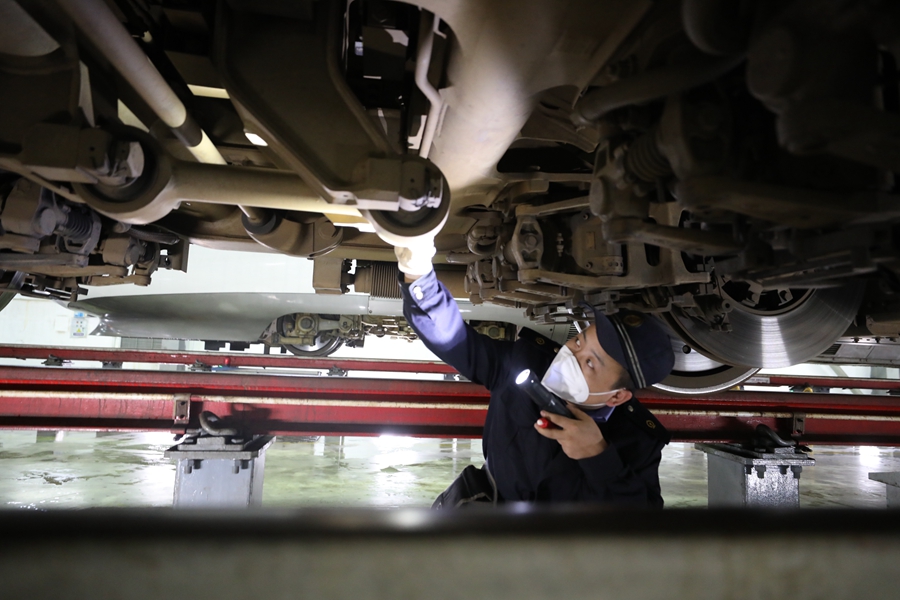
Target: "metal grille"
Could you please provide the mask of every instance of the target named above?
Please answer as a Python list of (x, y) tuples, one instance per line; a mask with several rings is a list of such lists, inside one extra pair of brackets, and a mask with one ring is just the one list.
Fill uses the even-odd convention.
[(371, 297), (380, 298), (400, 299), (401, 295), (398, 282), (399, 270), (395, 263), (374, 262), (371, 267), (372, 269), (372, 286)]
[(841, 346), (841, 344), (834, 344), (831, 346), (821, 354), (824, 356), (832, 356), (836, 355), (839, 350)]

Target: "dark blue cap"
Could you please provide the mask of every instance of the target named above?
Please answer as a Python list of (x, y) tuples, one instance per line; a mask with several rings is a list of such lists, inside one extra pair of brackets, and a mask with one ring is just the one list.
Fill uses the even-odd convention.
[(647, 314), (631, 311), (621, 311), (608, 317), (592, 306), (596, 329), (599, 342), (605, 351), (624, 367), (629, 374), (636, 389), (641, 389), (660, 382), (668, 376), (674, 365), (674, 356), (669, 335), (657, 318)]

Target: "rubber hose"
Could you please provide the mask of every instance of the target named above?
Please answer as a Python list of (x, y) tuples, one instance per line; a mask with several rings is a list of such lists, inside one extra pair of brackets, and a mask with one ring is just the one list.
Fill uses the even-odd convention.
[(689, 90), (713, 80), (730, 71), (744, 61), (744, 54), (722, 58), (703, 56), (693, 62), (657, 68), (590, 92), (584, 95), (576, 105), (572, 115), (572, 121), (579, 126), (591, 124), (613, 110), (634, 104), (641, 104)]
[(239, 431), (235, 428), (228, 428), (220, 425), (221, 419), (216, 415), (209, 411), (202, 411), (199, 416), (199, 422), (202, 430), (212, 436), (239, 436)]

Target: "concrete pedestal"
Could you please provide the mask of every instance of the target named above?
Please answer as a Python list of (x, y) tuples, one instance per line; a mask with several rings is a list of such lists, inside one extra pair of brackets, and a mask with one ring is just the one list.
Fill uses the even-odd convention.
[(870, 480), (882, 482), (886, 485), (886, 504), (887, 508), (900, 508), (900, 472), (872, 472), (868, 474)]

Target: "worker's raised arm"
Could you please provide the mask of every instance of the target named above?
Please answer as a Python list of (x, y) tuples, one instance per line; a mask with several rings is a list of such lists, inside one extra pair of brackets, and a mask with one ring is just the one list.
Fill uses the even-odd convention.
[(411, 283), (404, 281), (402, 288), (404, 316), (428, 348), (442, 360), (455, 368), (465, 377), (490, 389), (494, 386), (511, 351), (512, 343), (495, 340), (478, 333), (463, 321), (455, 300), (446, 288), (431, 269), (427, 274), (418, 277)]
[(511, 349), (511, 343), (493, 340), (476, 332), (463, 321), (457, 303), (443, 284), (437, 279), (431, 262), (436, 252), (433, 237), (422, 236), (406, 247), (395, 246), (399, 269), (404, 275), (401, 285), (404, 316), (428, 348), (442, 360), (455, 368), (465, 377), (491, 390)]

